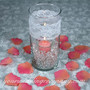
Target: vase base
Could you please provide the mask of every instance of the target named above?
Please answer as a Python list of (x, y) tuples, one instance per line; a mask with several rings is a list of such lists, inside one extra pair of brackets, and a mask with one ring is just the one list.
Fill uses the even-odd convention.
[(39, 68), (35, 63), (36, 62), (32, 62), (32, 66), (36, 69), (42, 71), (49, 71), (54, 69), (58, 66), (57, 65), (54, 67), (47, 69), (43, 68)]

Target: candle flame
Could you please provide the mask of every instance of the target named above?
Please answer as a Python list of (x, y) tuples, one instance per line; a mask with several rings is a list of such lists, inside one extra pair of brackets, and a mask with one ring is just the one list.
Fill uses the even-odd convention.
[(46, 40), (46, 37), (44, 37), (44, 40)]
[(42, 24), (45, 26), (46, 26), (46, 23)]

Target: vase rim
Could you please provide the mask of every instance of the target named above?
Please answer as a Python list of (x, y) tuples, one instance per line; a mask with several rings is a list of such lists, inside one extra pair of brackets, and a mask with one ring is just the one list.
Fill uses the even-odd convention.
[[(62, 9), (57, 6), (56, 4), (48, 3), (37, 3), (35, 4), (28, 9), (29, 14), (32, 14), (31, 10), (33, 9), (31, 8), (35, 8), (33, 7), (44, 5), (44, 6), (47, 5), (54, 7), (56, 7), (58, 9), (58, 13), (52, 16), (50, 16), (50, 19), (52, 17), (56, 17), (61, 14), (62, 10)], [(38, 16), (35, 17), (39, 18), (43, 18), (44, 17)], [(44, 18), (49, 18), (48, 16)]]

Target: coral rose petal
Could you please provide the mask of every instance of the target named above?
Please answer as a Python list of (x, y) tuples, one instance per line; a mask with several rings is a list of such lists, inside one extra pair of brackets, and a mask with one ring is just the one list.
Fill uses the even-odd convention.
[(9, 74), (5, 76), (5, 80), (4, 80), (6, 85), (14, 86), (18, 86), (20, 82), (20, 77), (18, 77), (12, 73), (9, 73)]
[(90, 47), (88, 47), (89, 49), (90, 51)]
[(34, 82), (37, 86), (41, 86), (42, 87), (47, 85), (48, 83), (49, 85), (49, 79), (46, 77), (41, 76), (37, 76), (34, 80)]
[(71, 71), (75, 70), (79, 68), (79, 64), (78, 63), (74, 61), (69, 61), (71, 62), (67, 62), (66, 67), (67, 69)]
[[(68, 37), (65, 35), (60, 35), (60, 42), (67, 42), (68, 41)], [(59, 37), (57, 37), (56, 40), (59, 41)]]
[(90, 68), (90, 58), (89, 58), (85, 61), (85, 65), (89, 68)]
[(60, 42), (64, 42), (68, 41), (68, 37), (65, 35), (60, 35)]
[(43, 89), (46, 90), (60, 90), (60, 88), (58, 86), (54, 85), (50, 86), (47, 86)]
[(17, 67), (19, 73), (22, 74), (29, 74), (33, 73), (33, 69), (32, 65), (28, 62), (24, 62), (26, 63), (22, 63), (18, 65), (18, 69)]
[(76, 51), (71, 51), (70, 53), (69, 51), (68, 58), (71, 59), (79, 59), (80, 57), (80, 53)]
[(24, 52), (25, 52), (29, 54), (31, 54), (31, 46), (29, 45), (24, 47), (23, 46)]
[(71, 46), (71, 44), (67, 42), (63, 42), (60, 44), (60, 48), (63, 50), (66, 50), (70, 48)]
[(76, 74), (77, 79), (80, 81), (87, 81), (90, 77), (90, 75), (87, 71), (83, 70), (79, 72)]
[(65, 86), (66, 89), (69, 90), (81, 90), (81, 89), (77, 82), (72, 80), (70, 80)]
[(67, 80), (70, 76), (68, 72), (64, 69), (61, 70), (57, 71), (54, 73), (54, 74), (56, 82), (59, 83), (63, 81), (63, 80)]
[(12, 63), (13, 59), (12, 61), (12, 58), (8, 57), (6, 59), (5, 57), (2, 61), (1, 59), (0, 65), (7, 65), (11, 63)]
[(16, 45), (20, 45), (23, 41), (21, 39), (17, 38), (11, 38), (12, 43)]
[(8, 53), (14, 55), (19, 55), (19, 50), (17, 48), (13, 47), (12, 46), (9, 50), (8, 48)]
[(32, 90), (32, 86), (26, 83), (20, 83), (17, 90)]
[(89, 48), (88, 46), (83, 45), (79, 45), (74, 47), (75, 51), (79, 52), (81, 54), (88, 52)]

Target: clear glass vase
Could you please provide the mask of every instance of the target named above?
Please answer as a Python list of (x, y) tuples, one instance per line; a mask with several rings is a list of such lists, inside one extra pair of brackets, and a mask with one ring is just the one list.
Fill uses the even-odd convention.
[(61, 29), (61, 19), (60, 15), (61, 11), (60, 8), (53, 4), (45, 3), (39, 3), (41, 4), (37, 4), (33, 6), (29, 9), (29, 25), (30, 41), (30, 45), (32, 46), (33, 56), (32, 65), (36, 68), (40, 70), (50, 70), (57, 66), (58, 62), (59, 48), (60, 33)]

